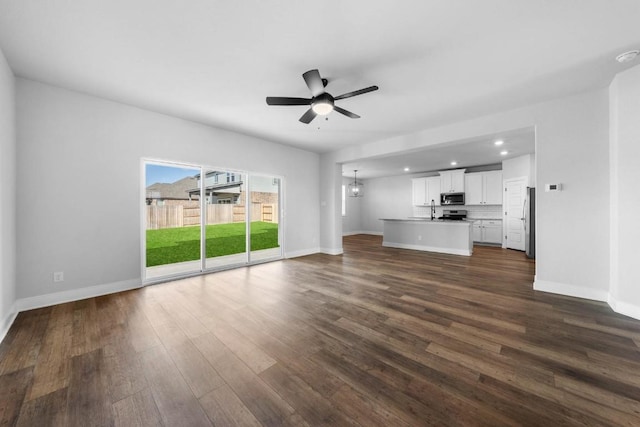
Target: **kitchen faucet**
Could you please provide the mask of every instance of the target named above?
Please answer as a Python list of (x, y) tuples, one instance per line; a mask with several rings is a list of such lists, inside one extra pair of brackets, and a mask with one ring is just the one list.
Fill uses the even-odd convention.
[(431, 220), (434, 220), (435, 218), (435, 203), (433, 198), (431, 201), (430, 209), (431, 213)]

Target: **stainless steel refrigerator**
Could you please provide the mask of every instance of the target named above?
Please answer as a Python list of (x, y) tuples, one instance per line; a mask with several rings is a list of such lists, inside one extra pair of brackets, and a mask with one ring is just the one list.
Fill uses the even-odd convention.
[(523, 218), (525, 225), (525, 246), (526, 256), (529, 258), (535, 258), (535, 188), (531, 187), (527, 187), (527, 197), (524, 206)]

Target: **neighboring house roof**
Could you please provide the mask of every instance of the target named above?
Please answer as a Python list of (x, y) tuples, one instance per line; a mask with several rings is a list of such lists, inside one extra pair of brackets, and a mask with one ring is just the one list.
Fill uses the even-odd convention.
[[(222, 193), (227, 193), (240, 194), (241, 192), (243, 181), (235, 181), (237, 182), (215, 184), (206, 186), (205, 189), (208, 193), (215, 193), (213, 194)], [(200, 188), (196, 187), (187, 191), (193, 195), (198, 195), (200, 192)]]
[(189, 200), (189, 190), (197, 186), (197, 179), (194, 177), (186, 177), (173, 183), (154, 183), (146, 188), (146, 199), (162, 199), (185, 200)]

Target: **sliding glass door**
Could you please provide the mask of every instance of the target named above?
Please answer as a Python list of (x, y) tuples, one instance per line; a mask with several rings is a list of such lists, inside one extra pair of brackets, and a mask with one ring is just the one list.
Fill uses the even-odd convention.
[(249, 181), (249, 193), (251, 217), (250, 228), (250, 260), (254, 262), (281, 257), (280, 230), (280, 193), (281, 181), (278, 177), (262, 175), (257, 175), (251, 174)]
[(246, 197), (246, 174), (238, 172), (221, 170), (206, 170), (204, 184), (204, 210), (203, 223), (206, 224), (205, 231), (206, 252), (205, 257), (205, 269), (215, 269), (240, 264), (244, 264), (248, 262), (247, 245), (246, 218), (247, 214)]
[(144, 169), (145, 189), (145, 255), (146, 278), (151, 279), (201, 271), (200, 192), (198, 188), (198, 179), (200, 168), (184, 165), (153, 163), (147, 162)]
[(144, 281), (153, 281), (261, 262), (282, 257), (281, 236), (281, 178), (238, 171), (152, 161), (145, 161), (143, 165), (145, 206), (143, 214), (144, 234), (143, 245)]

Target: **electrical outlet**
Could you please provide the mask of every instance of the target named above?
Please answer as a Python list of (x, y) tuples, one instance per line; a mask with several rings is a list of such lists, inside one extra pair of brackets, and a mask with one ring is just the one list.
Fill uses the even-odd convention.
[(53, 275), (53, 281), (56, 282), (60, 282), (64, 281), (64, 273), (62, 272), (54, 272)]
[(418, 235), (418, 241), (421, 241), (422, 240), (422, 236), (420, 235)]

